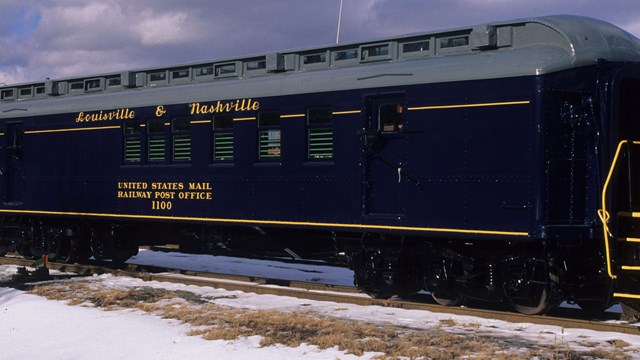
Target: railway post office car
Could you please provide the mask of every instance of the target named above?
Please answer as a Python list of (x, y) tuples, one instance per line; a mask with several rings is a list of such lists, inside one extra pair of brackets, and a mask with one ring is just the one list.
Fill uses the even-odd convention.
[(307, 258), (326, 251), (347, 256), (359, 289), (379, 298), (428, 290), (439, 304), (456, 305), (467, 299), (506, 301), (525, 314), (543, 313), (564, 300), (576, 302), (586, 310), (599, 312), (617, 300), (630, 312), (639, 307), (640, 191), (640, 41), (617, 27), (597, 20), (571, 16), (551, 16), (368, 41), (230, 58), (220, 60), (4, 86), (0, 88), (1, 194), (0, 253), (15, 251), (30, 258), (51, 251), (67, 262), (92, 257), (123, 261), (135, 254), (141, 242), (175, 242), (216, 252), (240, 248), (253, 253), (278, 248)]

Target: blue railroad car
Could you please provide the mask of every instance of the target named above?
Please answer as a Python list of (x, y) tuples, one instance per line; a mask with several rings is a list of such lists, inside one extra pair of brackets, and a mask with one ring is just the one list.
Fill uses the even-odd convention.
[(280, 247), (293, 255), (309, 256), (323, 252), (347, 255), (359, 289), (379, 298), (428, 290), (440, 304), (457, 305), (468, 299), (506, 301), (525, 314), (543, 313), (565, 300), (576, 302), (588, 311), (600, 311), (619, 300), (631, 314), (640, 307), (640, 228), (640, 191), (636, 190), (640, 139), (640, 41), (622, 30), (598, 20), (572, 16), (551, 16), (360, 42), (261, 54), (219, 60), (4, 86), (0, 88), (0, 195), (0, 255), (14, 250), (28, 258), (52, 251), (68, 262), (92, 257), (125, 261), (145, 242), (173, 242), (214, 252), (236, 248), (257, 252)]

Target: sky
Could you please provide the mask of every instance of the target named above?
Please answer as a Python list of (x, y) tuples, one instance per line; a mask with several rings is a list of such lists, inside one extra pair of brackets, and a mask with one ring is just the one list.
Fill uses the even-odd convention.
[[(0, 0), (0, 85), (102, 73), (106, 72), (200, 61), (335, 43), (336, 37), (340, 0), (51, 0)], [(592, 17), (611, 22), (640, 38), (640, 2), (635, 0), (360, 0), (344, 0), (339, 42), (357, 41), (417, 32), (446, 29), (492, 22), (556, 14), (571, 14)]]

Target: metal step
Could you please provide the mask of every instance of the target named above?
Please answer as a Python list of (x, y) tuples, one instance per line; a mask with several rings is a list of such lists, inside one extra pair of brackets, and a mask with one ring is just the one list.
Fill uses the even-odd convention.
[(633, 294), (618, 292), (614, 292), (613, 295), (613, 297), (617, 298), (621, 298), (632, 299), (640, 300), (640, 294)]
[(618, 234), (627, 238), (632, 239), (636, 239), (640, 240), (640, 212), (618, 212)]
[(621, 273), (629, 273), (635, 275), (640, 274), (640, 238), (630, 237), (618, 238), (616, 253), (618, 268)]
[(630, 265), (621, 265), (620, 267), (621, 271), (639, 272), (640, 272), (640, 266)]

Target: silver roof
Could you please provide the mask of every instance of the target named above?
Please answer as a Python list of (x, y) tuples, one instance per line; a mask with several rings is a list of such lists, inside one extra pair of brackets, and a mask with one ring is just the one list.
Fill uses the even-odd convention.
[[(163, 67), (158, 67), (0, 87), (0, 118), (33, 116), (39, 114), (85, 111), (177, 103), (199, 102), (364, 88), (538, 75), (594, 64), (599, 60), (640, 62), (640, 40), (621, 29), (605, 22), (589, 18), (566, 15), (545, 17), (487, 24), (435, 32), (412, 34), (369, 41), (315, 47)], [(199, 77), (195, 74), (206, 67), (216, 72)]]

